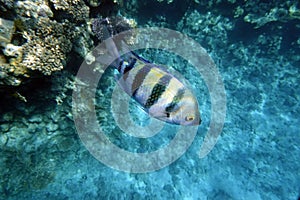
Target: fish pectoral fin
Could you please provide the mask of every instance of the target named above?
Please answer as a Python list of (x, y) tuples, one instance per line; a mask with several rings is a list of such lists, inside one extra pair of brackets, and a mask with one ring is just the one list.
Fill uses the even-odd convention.
[(150, 116), (155, 118), (162, 119), (167, 118), (171, 115), (169, 114), (171, 113), (165, 112), (161, 113), (149, 113)]
[(179, 107), (178, 103), (171, 103), (170, 105), (166, 107), (166, 112), (170, 114), (172, 112), (177, 112), (179, 110), (180, 106)]
[(138, 109), (138, 110), (143, 112), (144, 113), (148, 115), (150, 115), (149, 111), (145, 108), (144, 109), (143, 105), (140, 104), (138, 100), (134, 98), (135, 101), (134, 104)]

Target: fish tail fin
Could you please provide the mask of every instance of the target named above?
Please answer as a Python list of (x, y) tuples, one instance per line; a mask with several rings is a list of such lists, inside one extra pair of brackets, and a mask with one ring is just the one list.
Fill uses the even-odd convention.
[(106, 55), (100, 56), (97, 58), (97, 61), (103, 64), (109, 64), (118, 69), (119, 67), (122, 63), (123, 62), (121, 58), (118, 50), (116, 46), (114, 41), (113, 41), (111, 32), (112, 28), (107, 17), (103, 19), (97, 19), (93, 22), (93, 26), (92, 27), (93, 31), (96, 35), (99, 40), (104, 41), (106, 48), (110, 55)]

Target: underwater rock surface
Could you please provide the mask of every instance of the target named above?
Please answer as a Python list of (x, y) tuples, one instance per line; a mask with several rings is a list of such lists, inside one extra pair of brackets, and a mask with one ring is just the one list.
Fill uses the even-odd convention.
[[(0, 91), (2, 96), (0, 103), (0, 199), (239, 199), (298, 199), (300, 191), (300, 135), (299, 131), (300, 117), (300, 6), (299, 1), (238, 1), (232, 0), (200, 1), (159, 0), (155, 1), (61, 0), (8, 1), (0, 0)], [(174, 29), (187, 35), (201, 44), (214, 59), (225, 84), (227, 101), (227, 116), (223, 131), (216, 145), (210, 154), (203, 159), (199, 159), (198, 152), (210, 121), (210, 104), (209, 93), (201, 77), (193, 71), (193, 67), (177, 56), (164, 51), (148, 50), (142, 51), (142, 55), (149, 60), (166, 65), (172, 65), (191, 82), (197, 89), (203, 122), (192, 145), (182, 157), (167, 167), (154, 172), (143, 174), (133, 174), (117, 171), (108, 167), (95, 159), (83, 145), (76, 132), (72, 116), (72, 91), (74, 87), (74, 77), (85, 56), (98, 43), (89, 26), (93, 18), (117, 15), (117, 13), (137, 23), (137, 27), (157, 26)], [(169, 142), (173, 136), (173, 132), (166, 132), (164, 136), (155, 137), (150, 140), (134, 140), (120, 130), (112, 117), (109, 97), (115, 84), (112, 70), (106, 70), (96, 95), (97, 116), (111, 141), (129, 151), (152, 151)], [(140, 113), (133, 105), (130, 113), (138, 120)], [(89, 109), (91, 105), (85, 105), (84, 109)]]

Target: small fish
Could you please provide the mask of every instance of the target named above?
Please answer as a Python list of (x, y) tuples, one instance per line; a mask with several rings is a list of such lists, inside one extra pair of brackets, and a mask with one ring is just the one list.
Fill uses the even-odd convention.
[[(128, 94), (139, 103), (142, 107), (150, 116), (168, 123), (180, 125), (199, 125), (201, 122), (200, 114), (197, 101), (195, 97), (185, 84), (162, 67), (158, 65), (154, 64), (139, 56), (135, 53), (131, 52), (124, 56), (120, 57), (119, 52), (108, 30), (109, 20), (106, 18), (100, 22), (94, 24), (93, 30), (101, 31), (101, 40), (105, 39), (105, 44), (108, 51), (117, 60), (110, 65), (116, 68), (119, 74), (117, 79), (119, 84), (127, 94)], [(100, 57), (98, 61), (107, 64)]]

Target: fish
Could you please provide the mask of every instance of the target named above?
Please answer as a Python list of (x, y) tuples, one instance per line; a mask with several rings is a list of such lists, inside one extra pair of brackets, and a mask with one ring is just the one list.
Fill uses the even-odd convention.
[[(172, 124), (187, 126), (201, 125), (201, 118), (197, 100), (195, 96), (186, 84), (171, 73), (167, 69), (160, 65), (154, 64), (140, 56), (134, 52), (128, 50), (129, 53), (121, 56), (116, 45), (113, 40), (109, 29), (112, 28), (108, 18), (106, 18), (93, 24), (93, 30), (97, 32), (97, 35), (100, 35), (99, 39), (105, 42), (105, 45), (108, 52), (112, 57), (117, 58), (114, 62), (110, 64), (117, 72), (116, 80), (123, 90), (135, 100), (139, 103), (143, 110), (156, 119)], [(105, 60), (100, 57), (96, 59), (103, 64), (107, 64)], [(128, 47), (123, 41), (122, 43), (123, 47), (128, 49)]]

